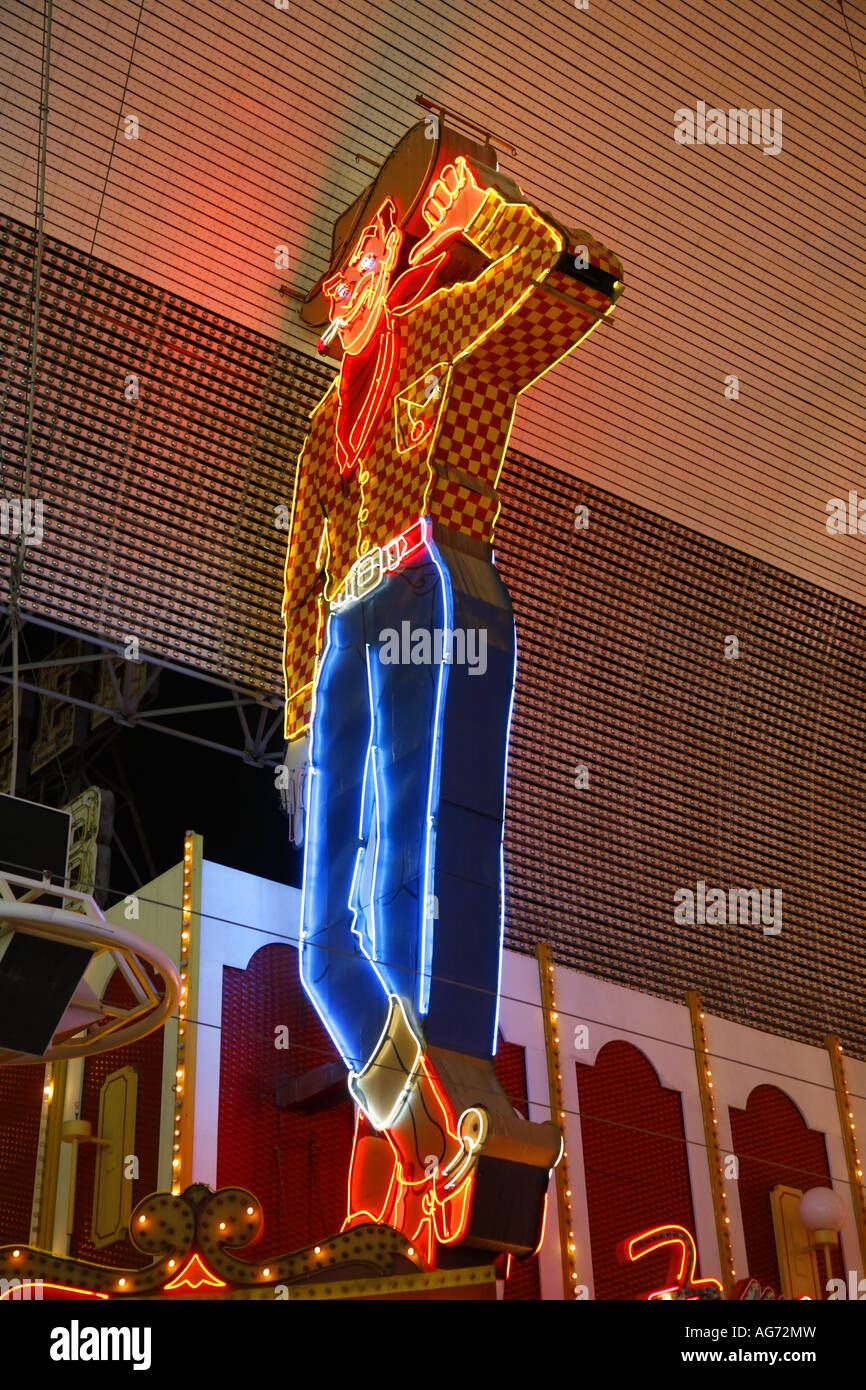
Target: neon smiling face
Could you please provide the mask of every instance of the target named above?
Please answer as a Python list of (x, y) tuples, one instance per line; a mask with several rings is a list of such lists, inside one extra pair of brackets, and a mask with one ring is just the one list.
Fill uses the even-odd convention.
[(398, 256), (403, 234), (395, 226), (386, 231), (380, 216), (361, 233), (349, 262), (340, 272), (324, 282), (323, 290), (330, 304), (332, 320), (340, 319), (339, 335), (346, 353), (358, 353), (366, 346), (380, 319), (392, 272)]

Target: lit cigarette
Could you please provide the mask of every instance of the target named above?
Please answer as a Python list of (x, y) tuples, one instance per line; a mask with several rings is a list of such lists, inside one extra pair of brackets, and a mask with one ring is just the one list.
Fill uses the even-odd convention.
[(320, 353), (327, 347), (344, 323), (344, 320), (340, 317), (336, 317), (331, 322), (317, 343), (317, 349)]

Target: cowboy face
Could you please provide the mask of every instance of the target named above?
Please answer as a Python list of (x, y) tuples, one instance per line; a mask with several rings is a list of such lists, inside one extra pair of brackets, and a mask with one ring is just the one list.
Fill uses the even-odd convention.
[(340, 273), (325, 281), (323, 290), (330, 303), (332, 320), (340, 318), (339, 335), (346, 353), (358, 353), (367, 345), (381, 317), (392, 271), (397, 260), (402, 234), (396, 227), (385, 235), (378, 221), (363, 231), (350, 260)]

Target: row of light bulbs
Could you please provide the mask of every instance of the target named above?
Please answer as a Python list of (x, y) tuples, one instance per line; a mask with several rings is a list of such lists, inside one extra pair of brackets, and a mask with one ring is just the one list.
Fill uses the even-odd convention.
[(725, 1254), (731, 1285), (736, 1277), (730, 1233), (730, 1220), (726, 1206), (726, 1193), (724, 1189), (724, 1172), (721, 1157), (716, 1111), (713, 1090), (712, 1072), (710, 1068), (706, 1033), (704, 1025), (704, 1011), (698, 1010), (697, 1031), (699, 1037), (701, 1053), (698, 1063), (704, 1070), (709, 1101), (709, 1107), (713, 1141), (713, 1152), (710, 1158), (715, 1163), (718, 1175), (718, 1191), (720, 1195), (720, 1204), (724, 1227)]
[(172, 1193), (179, 1196), (181, 1189), (181, 1144), (186, 1072), (186, 1040), (189, 975), (190, 943), (192, 905), (193, 851), (193, 831), (187, 831), (184, 841), (180, 966), (181, 989), (178, 1014), (178, 1029), (177, 1052), (172, 1169)]
[(573, 1229), (572, 1196), (568, 1175), (568, 1156), (565, 1141), (565, 1127), (566, 1113), (563, 1107), (561, 1060), (558, 1031), (558, 1014), (556, 1007), (554, 984), (554, 966), (548, 963), (548, 985), (551, 1008), (550, 1016), (553, 1059), (557, 1078), (555, 1088), (556, 1105), (562, 1137), (563, 1149), (558, 1167), (561, 1171), (560, 1181), (564, 1189), (565, 1223), (567, 1230), (567, 1245), (569, 1272), (572, 1285), (572, 1292), (576, 1290), (578, 1279), (576, 1253), (576, 1242)]

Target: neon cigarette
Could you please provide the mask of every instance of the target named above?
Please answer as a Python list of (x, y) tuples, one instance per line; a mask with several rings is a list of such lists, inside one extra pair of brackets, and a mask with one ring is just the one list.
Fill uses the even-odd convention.
[(318, 341), (317, 346), (318, 351), (323, 351), (329, 344), (338, 331), (343, 326), (344, 320), (340, 317), (335, 317), (328, 326), (324, 333)]

